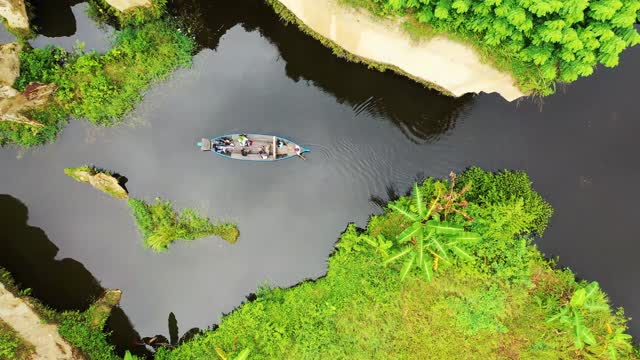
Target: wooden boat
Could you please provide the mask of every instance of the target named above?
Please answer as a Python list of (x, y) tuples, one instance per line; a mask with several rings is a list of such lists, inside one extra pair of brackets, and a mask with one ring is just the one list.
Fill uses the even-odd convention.
[(204, 138), (197, 144), (202, 151), (211, 151), (221, 156), (232, 159), (258, 161), (271, 161), (287, 159), (298, 156), (304, 159), (303, 154), (311, 151), (287, 139), (270, 135), (252, 134), (229, 134), (211, 139)]

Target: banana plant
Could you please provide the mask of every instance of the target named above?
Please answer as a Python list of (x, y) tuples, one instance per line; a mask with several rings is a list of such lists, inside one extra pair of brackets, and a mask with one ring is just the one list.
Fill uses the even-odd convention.
[(428, 208), (418, 184), (414, 182), (413, 197), (413, 204), (407, 209), (391, 203), (390, 208), (398, 212), (411, 222), (411, 225), (396, 237), (396, 243), (401, 246), (401, 250), (392, 255), (384, 261), (385, 266), (403, 258), (404, 262), (400, 272), (400, 277), (402, 281), (414, 267), (419, 269), (429, 282), (433, 276), (433, 270), (438, 262), (450, 264), (452, 257), (457, 257), (468, 261), (474, 258), (459, 245), (480, 241), (480, 235), (466, 231), (463, 226), (440, 220), (440, 216), (433, 216), (441, 209), (446, 209), (445, 205), (452, 208), (459, 196), (451, 196), (454, 187), (450, 188), (450, 193), (445, 195), (447, 204), (443, 205), (440, 201), (442, 197), (442, 193), (446, 190), (441, 182), (436, 188), (436, 196), (430, 203)]
[(589, 328), (584, 321), (584, 316), (586, 312), (601, 311), (608, 311), (609, 307), (599, 296), (599, 287), (597, 282), (593, 282), (585, 287), (580, 288), (575, 291), (570, 300), (558, 313), (547, 320), (548, 323), (558, 322), (563, 327), (570, 330), (574, 338), (574, 344), (577, 349), (583, 349), (585, 344), (593, 346), (597, 345), (597, 341)]

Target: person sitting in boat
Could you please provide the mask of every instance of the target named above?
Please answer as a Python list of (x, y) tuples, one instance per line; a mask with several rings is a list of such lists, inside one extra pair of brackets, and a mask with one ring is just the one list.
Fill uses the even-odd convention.
[(240, 136), (239, 134), (238, 140), (240, 144), (240, 145), (244, 147), (249, 145), (249, 146), (253, 144), (253, 141), (250, 141), (247, 136), (246, 134), (241, 134)]
[(268, 159), (268, 155), (267, 151), (266, 151), (264, 146), (260, 149), (259, 153), (260, 157), (264, 160)]
[(229, 145), (225, 146), (221, 145), (214, 145), (214, 151), (215, 151), (219, 153), (225, 153), (230, 152), (233, 147), (233, 145)]
[(285, 146), (286, 145), (284, 141), (280, 139), (278, 139), (276, 143), (277, 148), (281, 148)]
[(247, 149), (243, 148), (241, 151), (241, 155), (245, 157), (249, 154), (249, 151)]

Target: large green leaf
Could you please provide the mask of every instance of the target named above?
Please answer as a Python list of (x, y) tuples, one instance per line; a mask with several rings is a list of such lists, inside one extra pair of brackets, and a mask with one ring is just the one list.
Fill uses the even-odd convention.
[(402, 250), (398, 252), (391, 256), (383, 262), (383, 265), (386, 265), (401, 258), (406, 255), (413, 250), (412, 247), (408, 247), (410, 246), (406, 247)]
[(243, 350), (233, 359), (236, 360), (244, 360), (248, 359), (249, 354), (250, 352), (250, 348), (249, 350), (248, 348)]
[(460, 234), (453, 235), (449, 238), (453, 241), (462, 242), (473, 244), (478, 242), (481, 240), (481, 236), (479, 234), (471, 232), (464, 232)]
[(587, 295), (586, 290), (583, 288), (576, 290), (572, 296), (570, 302), (570, 306), (575, 307), (579, 307), (584, 305)]
[(405, 209), (394, 204), (389, 204), (388, 207), (400, 213), (405, 216), (405, 217), (411, 221), (418, 221), (419, 217), (415, 214), (409, 211), (405, 210)]
[(581, 312), (577, 309), (573, 309), (573, 326), (574, 343), (577, 349), (582, 349), (585, 343), (591, 345), (595, 345), (596, 341), (593, 335), (588, 327), (584, 323)]
[(428, 220), (426, 224), (427, 230), (434, 230), (438, 234), (448, 234), (446, 235), (455, 234), (459, 234), (464, 232), (464, 228), (461, 226), (455, 225), (445, 221)]
[(599, 289), (599, 285), (596, 281), (592, 282), (584, 288), (586, 292), (586, 299), (590, 299), (594, 297), (597, 293)]
[(421, 231), (417, 236), (417, 243), (418, 261), (418, 265), (422, 264), (424, 256), (424, 237)]
[(413, 237), (415, 236), (419, 233), (423, 231), (421, 222), (415, 222), (407, 228), (401, 233), (396, 238), (398, 243), (402, 244), (409, 241)]
[(433, 261), (431, 257), (427, 255), (428, 256), (425, 256), (421, 265), (424, 274), (427, 281), (430, 282), (432, 279), (433, 274), (432, 273), (431, 265)]
[(436, 237), (433, 237), (431, 241), (432, 245), (433, 244), (437, 251), (436, 253), (440, 256), (445, 259), (448, 259), (448, 256), (443, 246), (438, 240)]
[(423, 219), (426, 214), (426, 208), (425, 203), (423, 199), (421, 190), (417, 183), (418, 182), (414, 183), (414, 194), (415, 204), (419, 217)]
[(413, 266), (416, 256), (413, 252), (405, 262), (401, 270), (400, 275), (400, 280), (403, 281)]
[(561, 311), (560, 311), (555, 315), (548, 319), (547, 322), (548, 323), (555, 322), (553, 321), (559, 320), (563, 317), (566, 316), (569, 310), (569, 308), (565, 306), (566, 307), (563, 307)]
[(469, 254), (460, 248), (456, 245), (450, 245), (449, 247), (451, 248), (456, 255), (463, 259), (468, 261), (473, 260), (473, 257)]

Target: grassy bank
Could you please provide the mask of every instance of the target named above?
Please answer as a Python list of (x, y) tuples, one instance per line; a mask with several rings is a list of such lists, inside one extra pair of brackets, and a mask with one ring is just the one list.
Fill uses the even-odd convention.
[(442, 34), (473, 46), (483, 59), (498, 69), (509, 72), (514, 76), (523, 92), (542, 96), (554, 93), (557, 83), (570, 83), (581, 77), (591, 75), (598, 63), (610, 68), (618, 65), (620, 53), (626, 48), (640, 43), (640, 36), (633, 27), (640, 17), (640, 0), (618, 1), (573, 2), (566, 4), (561, 1), (538, 1), (518, 2), (485, 0), (481, 1), (458, 0), (446, 1), (349, 0), (340, 0), (341, 3), (365, 9), (379, 16), (403, 17), (410, 34), (430, 36)]
[(207, 218), (201, 217), (195, 209), (187, 208), (179, 212), (175, 211), (171, 202), (156, 198), (156, 204), (150, 204), (138, 199), (130, 198), (128, 203), (140, 232), (143, 236), (145, 245), (155, 251), (160, 252), (167, 250), (170, 244), (176, 240), (193, 240), (215, 235), (230, 243), (235, 243), (239, 236), (239, 231), (235, 224), (227, 223), (214, 224)]
[(59, 87), (49, 105), (43, 109), (37, 109), (30, 114), (33, 119), (42, 123), (45, 127), (37, 128), (23, 124), (0, 122), (0, 144), (13, 143), (23, 146), (39, 145), (54, 139), (70, 117), (83, 118), (99, 125), (114, 125), (142, 99), (143, 93), (152, 82), (159, 81), (168, 77), (176, 68), (190, 66), (194, 44), (193, 40), (178, 30), (176, 25), (170, 20), (156, 20), (148, 23), (127, 26), (115, 34), (112, 48), (104, 54), (84, 51), (80, 48), (70, 53), (58, 47), (32, 48), (23, 50), (20, 56), (20, 76), (14, 86), (21, 91), (31, 82), (56, 83)]
[[(71, 345), (80, 350), (88, 360), (116, 360), (120, 358), (114, 353), (114, 347), (108, 343), (107, 338), (108, 334), (103, 331), (104, 326), (110, 312), (110, 307), (118, 302), (109, 293), (92, 305), (85, 312), (73, 311), (56, 312), (36, 299), (28, 296), (29, 289), (21, 289), (14, 281), (8, 271), (0, 266), (0, 280), (7, 290), (28, 303), (39, 315), (43, 322), (57, 325), (59, 334)], [(16, 349), (11, 343), (5, 344), (5, 336), (2, 329), (0, 329), (0, 359), (2, 359), (3, 349)], [(30, 351), (28, 346), (18, 346), (18, 351)], [(28, 357), (10, 357), (6, 359), (27, 359)]]
[(263, 287), (258, 289), (255, 300), (246, 303), (224, 317), (218, 329), (208, 331), (174, 350), (162, 349), (156, 359), (214, 359), (223, 354), (231, 358), (243, 351), (250, 351), (250, 359), (343, 359), (480, 359), (527, 358), (532, 359), (635, 358), (622, 309), (613, 309), (597, 284), (577, 280), (570, 270), (558, 269), (531, 244), (532, 236), (543, 232), (553, 210), (533, 189), (526, 174), (507, 172), (495, 174), (472, 168), (455, 181), (428, 179), (414, 189), (414, 195), (390, 202), (384, 214), (372, 217), (366, 229), (357, 229), (353, 224), (343, 233), (330, 259), (327, 276), (314, 281), (307, 281), (288, 289)]

